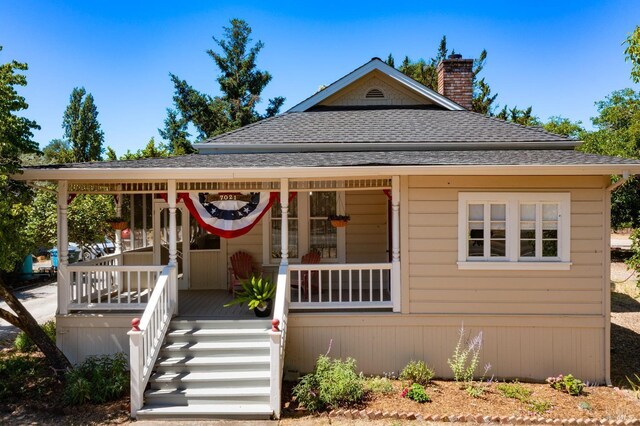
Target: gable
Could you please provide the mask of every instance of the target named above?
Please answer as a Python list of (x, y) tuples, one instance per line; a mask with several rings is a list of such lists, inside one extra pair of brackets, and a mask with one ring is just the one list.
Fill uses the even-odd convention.
[[(447, 110), (459, 111), (465, 109), (450, 99), (431, 89), (421, 84), (392, 67), (388, 65), (378, 58), (373, 58), (372, 60), (291, 108), (288, 112), (305, 112), (315, 107), (322, 106), (325, 101), (332, 102), (342, 97), (355, 88), (354, 84), (361, 84), (374, 77), (379, 78), (392, 87), (397, 102), (406, 102), (417, 97), (422, 103), (417, 105), (434, 105)], [(397, 91), (403, 92), (401, 97)]]
[(346, 107), (347, 106), (398, 106), (421, 105), (434, 105), (434, 101), (409, 89), (378, 70), (373, 71), (340, 90), (319, 103), (318, 106)]

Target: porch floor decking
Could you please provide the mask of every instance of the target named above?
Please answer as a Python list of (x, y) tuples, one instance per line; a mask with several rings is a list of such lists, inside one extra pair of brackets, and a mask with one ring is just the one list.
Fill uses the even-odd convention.
[(246, 304), (238, 304), (228, 307), (223, 306), (233, 300), (232, 294), (225, 290), (179, 290), (178, 299), (179, 312), (178, 317), (183, 318), (214, 319), (227, 320), (231, 319), (248, 320), (257, 318), (253, 311), (248, 309)]

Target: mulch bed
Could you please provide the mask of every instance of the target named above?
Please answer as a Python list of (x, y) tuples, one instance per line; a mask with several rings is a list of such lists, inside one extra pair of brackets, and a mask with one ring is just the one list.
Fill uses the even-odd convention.
[[(545, 384), (535, 384), (521, 383), (522, 386), (532, 391), (531, 399), (549, 401), (553, 407), (545, 413), (533, 413), (526, 404), (514, 399), (504, 397), (496, 388), (497, 383), (489, 384), (481, 398), (472, 398), (455, 382), (438, 380), (426, 388), (433, 402), (421, 404), (400, 396), (404, 386), (399, 380), (393, 380), (394, 392), (390, 394), (371, 394), (363, 405), (354, 408), (360, 410), (419, 414), (423, 417), (430, 416), (490, 416), (541, 417), (554, 419), (603, 418), (611, 420), (621, 420), (640, 419), (640, 401), (633, 399), (631, 395), (623, 395), (620, 391), (605, 387), (588, 387), (586, 395), (574, 397), (558, 391)], [(284, 417), (310, 418), (314, 416), (297, 406), (290, 394), (291, 382), (285, 388), (287, 401), (283, 413)]]

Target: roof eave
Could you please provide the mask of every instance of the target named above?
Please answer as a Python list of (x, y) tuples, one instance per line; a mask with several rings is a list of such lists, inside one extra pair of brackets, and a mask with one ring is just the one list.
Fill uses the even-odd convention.
[(26, 181), (51, 181), (68, 180), (119, 181), (123, 182), (157, 180), (165, 181), (169, 179), (184, 180), (206, 180), (265, 179), (271, 174), (279, 178), (321, 178), (408, 175), (463, 175), (494, 176), (557, 175), (610, 175), (619, 174), (640, 175), (640, 164), (578, 164), (544, 165), (420, 165), (400, 166), (396, 165), (374, 166), (308, 167), (216, 168), (135, 168), (35, 169), (24, 169), (22, 174), (13, 175), (13, 178)]

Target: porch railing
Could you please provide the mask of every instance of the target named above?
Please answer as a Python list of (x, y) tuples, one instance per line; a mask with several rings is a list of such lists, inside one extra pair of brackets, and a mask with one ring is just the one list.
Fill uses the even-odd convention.
[(135, 318), (132, 322), (132, 329), (128, 334), (130, 338), (130, 375), (131, 395), (130, 399), (131, 409), (131, 416), (135, 418), (138, 410), (142, 408), (144, 391), (160, 351), (161, 346), (172, 317), (176, 311), (177, 302), (176, 298), (177, 290), (177, 266), (169, 265), (163, 269), (153, 289), (151, 297), (141, 318)]
[(122, 265), (122, 254), (117, 254), (71, 265), (65, 267), (69, 285), (66, 302), (67, 310), (127, 310), (144, 309), (150, 300), (153, 289), (164, 266), (152, 265), (134, 265), (126, 266)]
[(377, 263), (363, 264), (335, 264), (289, 265), (289, 295), (292, 309), (326, 309), (393, 308), (391, 294), (391, 263)]
[(270, 360), (271, 371), (270, 384), (271, 390), (270, 395), (270, 402), (276, 419), (280, 419), (281, 393), (281, 387), (284, 363), (289, 305), (290, 303), (288, 287), (289, 283), (288, 266), (284, 265), (279, 267), (277, 282), (276, 293), (273, 312), (272, 329), (270, 333), (271, 342), (270, 347)]

